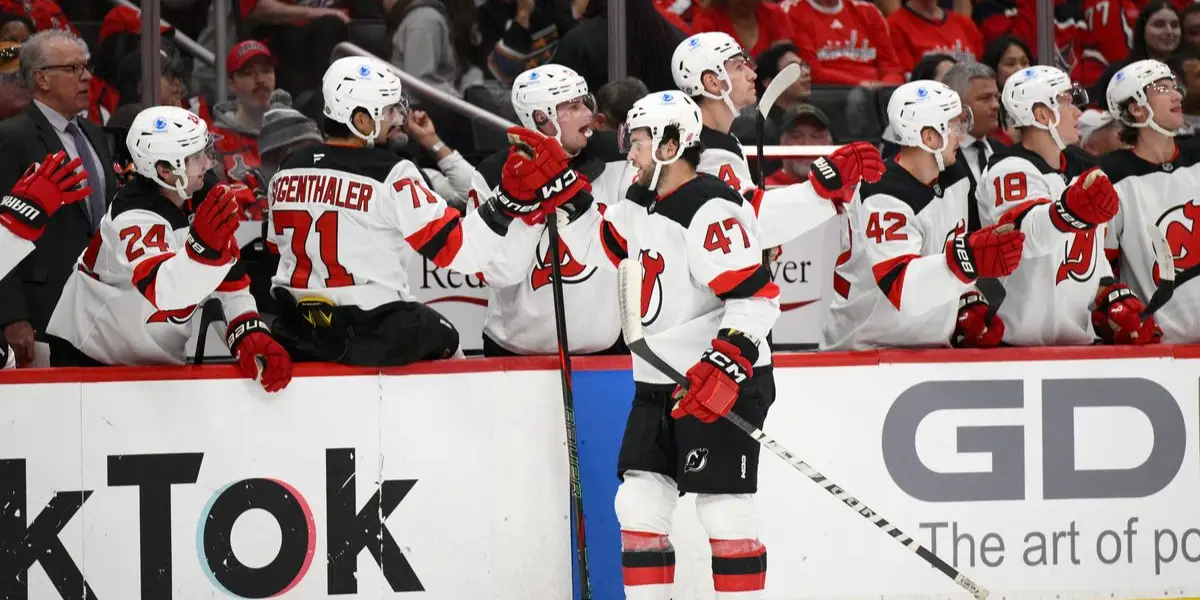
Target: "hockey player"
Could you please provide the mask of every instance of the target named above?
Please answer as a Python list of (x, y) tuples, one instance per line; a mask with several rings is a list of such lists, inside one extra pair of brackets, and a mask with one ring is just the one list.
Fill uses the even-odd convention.
[[(1011, 346), (1090, 345), (1098, 334), (1108, 343), (1148, 343), (1158, 339), (1153, 318), (1143, 323), (1136, 317), (1142, 306), (1137, 297), (1114, 285), (1103, 253), (1106, 223), (1117, 213), (1118, 197), (1109, 179), (1076, 144), (1079, 138), (1078, 122), (1087, 93), (1058, 68), (1035, 65), (1012, 75), (1005, 84), (1001, 99), (1011, 123), (1021, 129), (1021, 143), (991, 158), (977, 195), (982, 223), (1010, 223), (1026, 235), (1020, 270), (1001, 281), (1014, 301), (1006, 302), (998, 311), (1006, 325), (1003, 341)], [(1093, 322), (1112, 325), (1093, 328)]]
[(548, 150), (551, 140), (525, 130), (513, 131), (538, 151), (543, 163), (530, 163), (514, 152), (505, 164), (499, 193), (465, 218), (427, 187), (418, 167), (383, 148), (391, 131), (403, 125), (405, 114), (400, 80), (379, 60), (348, 56), (333, 63), (325, 73), (323, 84), (326, 143), (299, 150), (286, 159), (270, 184), (269, 238), (280, 250), (280, 264), (272, 283), (282, 312), (275, 326), (280, 339), (299, 360), (375, 366), (402, 365), (420, 360), (446, 358), (460, 353), (458, 332), (439, 313), (412, 298), (405, 270), (415, 251), (440, 266), (468, 274), (480, 273), (495, 256), (514, 217), (535, 219), (543, 185), (550, 200), (568, 198), (585, 185), (564, 165), (551, 160), (559, 155)]
[(850, 350), (880, 347), (997, 346), (1006, 325), (997, 317), (987, 320), (988, 301), (972, 286), (978, 277), (1001, 277), (1016, 270), (1024, 237), (1019, 231), (989, 227), (972, 232), (967, 231), (971, 184), (967, 167), (956, 160), (958, 144), (971, 125), (957, 94), (940, 82), (921, 80), (899, 86), (888, 102), (888, 118), (901, 148), (878, 183), (863, 185), (847, 210), (850, 226), (843, 256), (835, 267), (833, 301), (823, 327), (821, 350)]
[(246, 377), (260, 377), (266, 391), (280, 391), (291, 379), (292, 363), (286, 351), (274, 340), (265, 324), (259, 319), (246, 276), (237, 267), (238, 248), (234, 236), (239, 221), (237, 203), (227, 185), (214, 185), (212, 148), (206, 124), (193, 114), (179, 107), (158, 106), (143, 110), (132, 122), (126, 141), (138, 175), (118, 192), (91, 243), (81, 256), (48, 325), (52, 366), (73, 366), (183, 364), (187, 357), (185, 346), (191, 334), (190, 320), (197, 307), (211, 297), (220, 299), (228, 324), (227, 343)]
[[(754, 83), (756, 79), (753, 63), (734, 39), (724, 32), (695, 33), (675, 49), (672, 59), (673, 77), (679, 89), (690, 96), (701, 109), (703, 125), (699, 140), (703, 147), (697, 171), (713, 175), (734, 189), (746, 194), (764, 227), (761, 242), (765, 248), (772, 248), (784, 243), (777, 234), (793, 237), (800, 234), (788, 223), (778, 223), (779, 219), (795, 219), (812, 229), (835, 215), (853, 192), (859, 177), (877, 179), (884, 169), (877, 148), (865, 142), (857, 142), (842, 147), (826, 160), (839, 163), (839, 176), (846, 181), (827, 179), (828, 170), (812, 168), (807, 182), (765, 193), (753, 183), (739, 140), (729, 132), (734, 119), (743, 108), (754, 105), (757, 99)], [(785, 210), (787, 214), (776, 214), (777, 209)]]
[[(542, 224), (534, 228), (514, 227), (505, 241), (501, 256), (481, 272), (489, 290), (487, 310), (483, 326), (483, 348), (485, 356), (552, 354), (558, 351), (551, 280), (552, 261), (559, 257), (565, 306), (572, 317), (566, 320), (570, 351), (575, 354), (605, 354), (627, 352), (620, 340), (619, 308), (611, 300), (616, 292), (616, 273), (579, 260), (563, 245), (552, 253), (548, 233)], [(593, 134), (592, 127), (595, 103), (582, 76), (562, 65), (545, 65), (526, 71), (514, 80), (511, 103), (523, 126), (557, 140), (570, 158), (570, 167), (589, 183), (591, 193), (575, 196), (575, 201), (609, 207), (623, 200), (635, 174), (628, 162), (620, 159), (611, 133)], [(481, 181), (475, 184), (476, 193), (485, 198), (497, 190), (505, 155), (493, 155), (480, 164)]]
[(0, 277), (4, 277), (27, 255), (34, 249), (34, 242), (41, 236), (48, 221), (62, 205), (77, 202), (88, 196), (90, 189), (87, 184), (87, 174), (82, 171), (79, 159), (71, 159), (63, 150), (49, 155), (39, 164), (31, 165), (22, 177), (0, 201)]
[[(1185, 284), (1200, 271), (1200, 203), (1196, 192), (1200, 187), (1200, 140), (1175, 140), (1175, 132), (1184, 125), (1182, 102), (1184, 91), (1166, 64), (1153, 60), (1141, 60), (1124, 67), (1110, 81), (1106, 92), (1108, 109), (1122, 124), (1122, 141), (1133, 144), (1133, 148), (1115, 151), (1101, 158), (1101, 165), (1110, 178), (1119, 198), (1119, 209), (1109, 224), (1105, 245), (1108, 258), (1118, 261), (1120, 278), (1124, 283), (1116, 287), (1119, 295), (1135, 294), (1118, 302), (1130, 305), (1128, 315), (1136, 315), (1141, 306), (1133, 300), (1152, 296), (1160, 281), (1151, 244), (1146, 235), (1147, 227), (1154, 226), (1161, 229), (1175, 259), (1177, 292), (1154, 316), (1161, 328), (1164, 343), (1200, 343), (1200, 287)], [(1097, 324), (1098, 334), (1114, 336), (1119, 342), (1132, 331), (1142, 332), (1131, 321), (1112, 332)]]
[[(49, 155), (39, 164), (31, 165), (24, 175), (0, 201), (0, 277), (4, 277), (26, 256), (33, 251), (35, 241), (41, 236), (50, 217), (64, 204), (77, 202), (87, 197), (90, 192), (85, 173), (79, 170), (81, 165), (79, 159), (68, 160), (68, 155), (62, 151)], [(15, 367), (15, 355), (6, 343), (0, 342), (0, 369)]]
[[(562, 229), (564, 240), (579, 259), (611, 268), (629, 256), (642, 264), (641, 310), (648, 341), (667, 362), (686, 371), (690, 384), (686, 394), (644, 360), (634, 357), (635, 396), (618, 459), (618, 475), (623, 479), (614, 503), (622, 532), (623, 568), (626, 596), (635, 599), (670, 599), (675, 554), (668, 537), (678, 493), (695, 493), (698, 518), (710, 537), (716, 598), (761, 598), (766, 576), (766, 551), (759, 539), (753, 497), (757, 488), (758, 443), (719, 417), (731, 410), (760, 427), (774, 398), (771, 351), (765, 339), (779, 314), (779, 290), (762, 264), (761, 236), (768, 223), (756, 217), (754, 203), (714, 176), (697, 172), (701, 151), (701, 109), (683, 92), (671, 91), (651, 94), (635, 103), (628, 116), (629, 160), (638, 170), (635, 187), (649, 204), (631, 201), (573, 217)], [(853, 154), (839, 163), (820, 158), (818, 167), (852, 190), (858, 178), (840, 177), (839, 169), (862, 170)], [(809, 226), (797, 219), (779, 219), (776, 229), (790, 228), (797, 235)], [(577, 204), (565, 202), (559, 212), (571, 211)], [(775, 234), (785, 242), (788, 234)]]

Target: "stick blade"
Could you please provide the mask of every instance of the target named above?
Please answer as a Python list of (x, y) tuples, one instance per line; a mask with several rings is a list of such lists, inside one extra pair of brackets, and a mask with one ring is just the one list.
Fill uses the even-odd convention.
[(1158, 227), (1149, 223), (1146, 227), (1146, 233), (1155, 254), (1155, 260), (1159, 268), (1160, 277), (1162, 281), (1175, 281), (1175, 269), (1174, 258), (1164, 234)]
[(618, 287), (622, 329), (625, 342), (630, 345), (645, 338), (641, 319), (641, 289), (642, 267), (636, 260), (627, 258), (621, 261), (618, 267)]
[(785, 89), (794, 83), (801, 77), (802, 69), (798, 63), (792, 63), (785, 68), (775, 77), (764, 91), (762, 98), (759, 99), (758, 112), (765, 118), (779, 97)]

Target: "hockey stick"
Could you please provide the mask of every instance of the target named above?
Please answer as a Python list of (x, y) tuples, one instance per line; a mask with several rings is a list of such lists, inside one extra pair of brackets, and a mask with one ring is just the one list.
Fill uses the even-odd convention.
[(1176, 274), (1173, 254), (1163, 232), (1156, 226), (1148, 223), (1146, 230), (1155, 254), (1155, 259), (1159, 272), (1160, 283), (1143, 310), (1138, 316), (1143, 320), (1151, 316), (1166, 304), (1174, 294)]
[(764, 91), (763, 95), (759, 102), (756, 116), (757, 154), (755, 166), (755, 173), (759, 186), (765, 188), (765, 181), (763, 172), (764, 152), (765, 123), (770, 111), (784, 90), (797, 81), (801, 75), (801, 67), (797, 62), (789, 65), (777, 74)]
[(212, 323), (218, 321), (224, 321), (224, 316), (221, 301), (215, 297), (205, 301), (201, 308), (200, 328), (197, 335), (196, 353), (192, 364), (199, 366), (204, 363), (205, 348), (207, 339), (208, 332)]
[[(950, 578), (957, 584), (980, 600), (986, 599), (990, 593), (921, 545), (867, 506), (790, 452), (760, 430), (733, 412), (729, 412), (724, 417), (763, 446), (778, 456), (828, 492)], [(618, 281), (623, 335), (630, 350), (683, 388), (688, 388), (688, 380), (654, 353), (649, 347), (645, 339), (640, 318), (641, 266), (635, 260), (625, 259), (619, 265)]]
[(572, 382), (572, 371), (569, 353), (560, 261), (560, 241), (556, 215), (553, 211), (547, 218), (548, 241), (551, 249), (551, 281), (559, 356), (561, 381), (571, 482), (573, 533), (575, 540), (581, 595), (581, 600), (590, 600), (591, 593), (584, 519), (584, 511), (580, 464), (574, 409)]

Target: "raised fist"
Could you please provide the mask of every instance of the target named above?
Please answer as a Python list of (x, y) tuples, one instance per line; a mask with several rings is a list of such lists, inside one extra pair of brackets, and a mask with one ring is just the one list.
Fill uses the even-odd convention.
[(1086, 172), (1064, 191), (1061, 198), (1051, 206), (1050, 217), (1055, 227), (1061, 231), (1071, 233), (1089, 230), (1112, 219), (1118, 211), (1119, 201), (1117, 193), (1107, 176), (1097, 167)]
[(878, 149), (873, 145), (866, 142), (854, 142), (841, 147), (826, 157), (819, 158), (812, 163), (809, 172), (809, 180), (817, 194), (834, 202), (840, 213), (842, 204), (849, 200), (859, 182), (863, 180), (872, 183), (877, 182), (883, 175), (885, 166)]
[(946, 243), (947, 262), (951, 271), (964, 283), (970, 283), (981, 277), (996, 277), (1007, 276), (1016, 270), (1023, 250), (1024, 234), (1009, 224), (996, 224), (965, 235), (956, 236)]
[(514, 127), (509, 129), (508, 136), (511, 147), (502, 171), (500, 187), (499, 202), (502, 210), (510, 216), (523, 218), (531, 222), (541, 221), (544, 215), (572, 198), (581, 191), (590, 189), (590, 184), (570, 167), (570, 159), (557, 140), (526, 128)]

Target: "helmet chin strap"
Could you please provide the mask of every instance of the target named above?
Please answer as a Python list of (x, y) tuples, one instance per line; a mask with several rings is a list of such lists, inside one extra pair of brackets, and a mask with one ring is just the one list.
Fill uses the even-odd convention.
[(1057, 105), (1052, 108), (1053, 118), (1049, 124), (1043, 124), (1035, 119), (1033, 125), (1035, 127), (1047, 131), (1055, 143), (1060, 152), (1064, 151), (1068, 145), (1063, 142), (1057, 128), (1061, 120), (1061, 115)]
[(1137, 104), (1145, 108), (1148, 114), (1146, 121), (1139, 123), (1130, 124), (1135, 128), (1148, 128), (1165, 136), (1173, 138), (1178, 134), (1174, 131), (1168, 131), (1156, 122), (1154, 112), (1149, 104), (1148, 99), (1138, 98), (1136, 100)]
[(704, 97), (722, 101), (730, 111), (732, 117), (736, 119), (740, 115), (730, 96), (733, 86), (728, 74), (724, 74), (718, 78), (727, 85), (727, 89), (725, 89), (718, 95), (713, 94), (702, 88), (700, 93)]
[(940, 174), (946, 167), (942, 152), (948, 147), (949, 130), (945, 134), (941, 136), (941, 143), (939, 147), (935, 149), (925, 144), (923, 140), (920, 143), (918, 147), (927, 152), (933, 155)]

